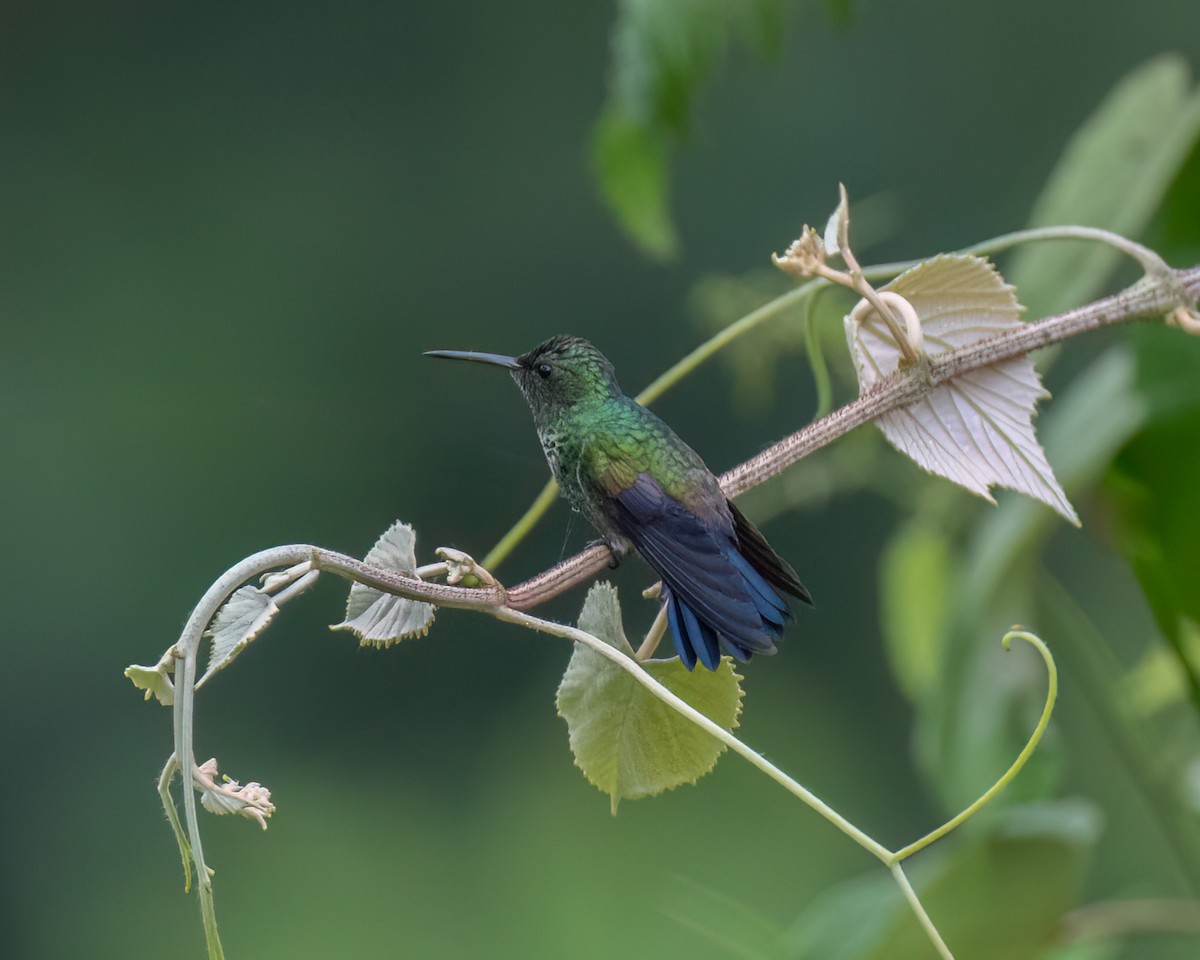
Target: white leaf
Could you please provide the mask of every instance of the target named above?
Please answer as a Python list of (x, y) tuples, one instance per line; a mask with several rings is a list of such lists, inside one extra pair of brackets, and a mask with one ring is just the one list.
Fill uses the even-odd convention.
[(230, 662), (263, 630), (278, 611), (278, 606), (270, 595), (253, 586), (244, 586), (235, 592), (216, 614), (206, 634), (212, 641), (208, 666), (205, 673), (197, 683), (197, 687)]
[[(330, 628), (334, 630), (350, 630), (359, 637), (363, 645), (386, 647), (402, 639), (426, 634), (433, 620), (435, 609), (431, 604), (393, 595), (355, 582), (351, 587), (344, 621)], [(410, 577), (416, 576), (415, 534), (411, 526), (396, 521), (379, 539), (365, 558), (365, 562)]]
[[(1037, 399), (1048, 396), (1030, 360), (1025, 356), (967, 372), (934, 389), (923, 400), (879, 417), (875, 422), (890, 442), (925, 469), (953, 481), (993, 503), (988, 487), (995, 485), (1011, 488), (1046, 503), (1076, 526), (1080, 521), (1053, 473), (1031, 425)], [(920, 317), (928, 355), (955, 350), (1020, 326), (1021, 307), (1013, 290), (986, 260), (969, 256), (940, 256), (910, 269), (883, 288), (906, 298)], [(900, 353), (876, 310), (862, 300), (844, 321), (862, 394), (898, 369)]]

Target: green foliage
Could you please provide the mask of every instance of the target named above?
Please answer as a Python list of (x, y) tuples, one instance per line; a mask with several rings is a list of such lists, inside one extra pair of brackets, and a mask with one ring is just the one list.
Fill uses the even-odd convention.
[[(778, 392), (778, 372), (782, 362), (805, 349), (803, 331), (794, 318), (810, 309), (812, 297), (806, 297), (800, 307), (736, 340), (720, 353), (720, 362), (727, 369), (731, 382), (731, 401), (739, 413), (748, 420), (762, 415), (772, 408)], [(706, 338), (719, 333), (735, 318), (747, 315), (760, 306), (784, 294), (793, 285), (777, 270), (762, 269), (740, 276), (714, 275), (699, 281), (689, 293), (689, 311), (699, 332)], [(836, 317), (831, 314), (821, 330), (831, 335), (836, 334)]]
[(1124, 447), (1114, 465), (1108, 488), (1120, 514), (1119, 543), (1147, 598), (1161, 632), (1171, 645), (1190, 682), (1194, 699), (1200, 706), (1200, 662), (1188, 639), (1200, 623), (1200, 591), (1195, 580), (1200, 567), (1200, 511), (1197, 507), (1196, 479), (1200, 474), (1200, 391), (1197, 386), (1200, 363), (1200, 342), (1193, 338), (1184, 340), (1176, 330), (1142, 330), (1137, 340), (1138, 388), (1147, 399), (1149, 409), (1144, 426)]
[[(885, 552), (880, 584), (884, 633), (898, 682), (917, 708), (919, 755), (948, 812), (971, 800), (1020, 745), (1036, 708), (1035, 674), (1019, 679), (987, 638), (1019, 616), (1033, 616), (1037, 562), (1055, 525), (1050, 514), (1030, 502), (1006, 501), (973, 527), (968, 503), (930, 499)], [(1200, 134), (1200, 97), (1192, 91), (1186, 63), (1179, 56), (1163, 56), (1135, 70), (1115, 88), (1076, 135), (1053, 172), (1031, 216), (1032, 225), (1078, 223), (1138, 234), (1155, 212)], [(1067, 493), (1076, 499), (1095, 488), (1116, 454), (1140, 426), (1146, 412), (1128, 355), (1117, 349), (1074, 380), (1047, 409), (1042, 435), (1048, 458)], [(1065, 309), (1099, 293), (1118, 256), (1104, 245), (1058, 242), (1031, 244), (1015, 252), (1007, 275), (1035, 316)], [(1057, 778), (1056, 742), (1049, 738), (1004, 802), (1045, 795)], [(946, 591), (916, 587), (910, 566), (933, 562), (948, 575)], [(1196, 362), (1179, 355), (1176, 364), (1183, 382), (1195, 383)], [(942, 559), (919, 553), (940, 536), (950, 554)], [(920, 686), (913, 674), (938, 677), (928, 696), (912, 696)], [(1178, 330), (1170, 341), (1178, 349)]]
[(783, 956), (800, 960), (857, 960), (879, 942), (885, 929), (895, 912), (903, 908), (902, 893), (891, 877), (877, 871), (873, 871), (826, 890), (813, 899), (782, 936)]
[(593, 137), (593, 170), (604, 199), (627, 233), (647, 253), (659, 258), (668, 258), (677, 252), (678, 240), (669, 209), (669, 138), (664, 131), (640, 124), (619, 111), (610, 109), (599, 119)]
[[(1138, 237), (1161, 205), (1163, 197), (1200, 137), (1200, 93), (1193, 88), (1188, 63), (1181, 55), (1171, 54), (1153, 59), (1126, 75), (1075, 134), (1036, 202), (1030, 220), (1030, 226), (1073, 224), (1106, 228), (1127, 237)], [(1073, 241), (1028, 246), (1015, 253), (1008, 275), (1035, 316), (1060, 312), (1096, 296), (1120, 255), (1105, 245)]]
[[(651, 796), (698, 779), (713, 768), (725, 746), (658, 699), (616, 664), (578, 643), (557, 692), (557, 711), (566, 720), (575, 761), (590, 782), (611, 797), (614, 814), (620, 800)], [(687, 671), (677, 658), (645, 663), (647, 672), (692, 706), (729, 731), (736, 727), (743, 693), (731, 661), (725, 657), (717, 671)], [(591, 588), (579, 619), (579, 628), (632, 656), (633, 651), (624, 635), (616, 589), (602, 582)]]
[(901, 690), (910, 701), (916, 703), (932, 691), (937, 682), (949, 610), (949, 601), (958, 588), (950, 548), (943, 536), (927, 524), (913, 522), (902, 527), (889, 541), (880, 561), (881, 626), (891, 669)]
[(733, 4), (722, 0), (621, 0), (612, 36), (612, 62), (608, 100), (592, 140), (593, 169), (604, 199), (627, 233), (645, 252), (662, 259), (678, 252), (678, 240), (669, 211), (669, 162), (672, 144), (688, 132), (693, 99), (735, 37), (740, 34), (767, 55), (779, 45), (786, 0), (747, 0)]
[[(1034, 957), (1055, 937), (1061, 916), (1079, 902), (1087, 853), (1098, 833), (1098, 815), (1084, 804), (1064, 803), (1014, 811), (1007, 822), (985, 836), (953, 852), (919, 887), (924, 903), (948, 942), (954, 943), (958, 955), (976, 960), (1016, 960)], [(863, 955), (864, 960), (897, 960), (928, 956), (927, 937), (908, 910), (896, 910), (876, 946)]]

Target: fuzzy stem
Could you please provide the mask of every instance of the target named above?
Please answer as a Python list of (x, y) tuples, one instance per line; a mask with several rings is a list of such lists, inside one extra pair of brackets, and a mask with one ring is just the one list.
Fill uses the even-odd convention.
[[(283, 566), (301, 574), (289, 589), (300, 590), (317, 571), (327, 570), (356, 581), (404, 595), (418, 592), (415, 586), (440, 588), (435, 592), (450, 604), (486, 611), (501, 620), (581, 643), (620, 666), (659, 699), (752, 764), (889, 867), (930, 939), (943, 957), (953, 960), (899, 865), (904, 858), (944, 836), (975, 813), (1019, 772), (1047, 726), (1057, 687), (1054, 663), (1044, 644), (1031, 634), (1015, 630), (1004, 638), (1006, 648), (1014, 635), (1036, 645), (1046, 661), (1050, 675), (1050, 692), (1038, 727), (1015, 763), (987, 793), (948, 823), (896, 853), (887, 849), (745, 743), (687, 703), (648, 674), (636, 659), (582, 630), (544, 620), (504, 604), (504, 590), (498, 586), (480, 590), (463, 590), (394, 575), (345, 556), (309, 545), (293, 545), (265, 550), (236, 564), (212, 585), (197, 605), (174, 648), (181, 660), (174, 703), (175, 751), (160, 776), (159, 789), (168, 818), (175, 829), (186, 871), (188, 856), (196, 865), (203, 922), (210, 960), (222, 960), (223, 953), (216, 924), (211, 875), (204, 860), (197, 818), (194, 778), (188, 776), (184, 796), (188, 838), (183, 837), (168, 789), (176, 769), (195, 769), (193, 723), (196, 664), (204, 631), (227, 598), (245, 581)], [(649, 633), (661, 633), (662, 613)], [(461, 592), (470, 595), (463, 602), (456, 595)]]
[[(718, 478), (727, 497), (735, 497), (777, 475), (798, 460), (885, 413), (914, 402), (939, 385), (966, 372), (1020, 356), (1077, 335), (1119, 323), (1165, 314), (1177, 305), (1179, 295), (1194, 303), (1200, 295), (1200, 266), (1175, 272), (1169, 285), (1145, 278), (1126, 290), (1084, 306), (1022, 326), (955, 351), (928, 356), (928, 363), (886, 377), (872, 391), (779, 441)], [(597, 573), (609, 563), (610, 554), (605, 547), (593, 547), (508, 590), (509, 604), (520, 609), (530, 609)]]
[[(1122, 292), (1077, 309), (1022, 326), (957, 351), (932, 355), (926, 368), (894, 374), (865, 395), (774, 444), (718, 478), (724, 491), (731, 499), (775, 476), (798, 460), (884, 413), (919, 399), (931, 389), (963, 373), (1021, 355), (1090, 330), (1167, 312), (1175, 303), (1172, 293), (1153, 281), (1144, 280)], [(190, 622), (183, 635), (198, 638), (228, 594), (221, 592), (226, 581), (236, 577), (235, 585), (270, 569), (310, 560), (315, 567), (390, 593), (445, 606), (484, 610), (506, 605), (522, 611), (537, 606), (604, 569), (612, 560), (608, 547), (595, 545), (506, 591), (498, 586), (479, 588), (458, 587), (391, 573), (342, 554), (309, 545), (293, 545), (266, 550), (241, 562), (215, 583), (192, 616), (208, 611), (203, 623)], [(1174, 274), (1180, 290), (1193, 301), (1200, 296), (1200, 266)]]
[[(650, 404), (730, 343), (763, 323), (784, 313), (792, 306), (807, 302), (808, 297), (833, 285), (828, 279), (818, 278), (804, 283), (738, 319), (696, 347), (648, 385), (635, 399), (644, 406)], [(1163, 280), (1179, 279), (1181, 274), (1171, 270), (1156, 252), (1136, 242), (1104, 229), (1080, 226), (1048, 226), (1017, 231), (996, 237), (957, 251), (966, 255), (986, 255), (1002, 252), (1025, 243), (1071, 239), (1096, 241), (1108, 244), (1138, 262), (1148, 276)], [(509, 555), (545, 514), (554, 501), (558, 490), (556, 482), (550, 479), (524, 514), (485, 557), (481, 564), (491, 570)], [(898, 275), (923, 261), (913, 260), (874, 265), (858, 269), (857, 276), (864, 280), (881, 279)], [(1183, 279), (1178, 292), (1188, 296), (1187, 281)], [(1196, 289), (1194, 283), (1190, 289), (1191, 301), (1196, 301)], [(819, 404), (818, 412), (823, 415), (827, 408)], [(885, 310), (880, 313), (886, 320), (890, 314)], [(1186, 316), (1179, 325), (1186, 327), (1188, 320)], [(897, 339), (903, 350), (905, 340)], [(818, 370), (814, 368), (820, 390)]]

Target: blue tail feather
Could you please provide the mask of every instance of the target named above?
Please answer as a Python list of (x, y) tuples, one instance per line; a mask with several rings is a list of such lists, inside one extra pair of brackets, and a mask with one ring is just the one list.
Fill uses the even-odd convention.
[(604, 504), (605, 514), (616, 532), (631, 542), (662, 579), (668, 622), (681, 661), (690, 671), (698, 661), (711, 671), (718, 668), (723, 653), (745, 662), (754, 654), (773, 654), (791, 613), (782, 591), (807, 600), (807, 592), (752, 525), (730, 503), (727, 514), (701, 499), (688, 506), (668, 495), (648, 473), (642, 472), (633, 483)]
[(690, 671), (694, 669), (696, 662), (696, 651), (683, 632), (678, 603), (670, 594), (669, 589), (664, 587), (663, 596), (667, 611), (669, 627), (676, 650), (684, 666)]
[(708, 624), (700, 622), (689, 606), (676, 602), (679, 606), (683, 625), (687, 636), (701, 663), (709, 670), (716, 670), (720, 660), (719, 643), (717, 634)]

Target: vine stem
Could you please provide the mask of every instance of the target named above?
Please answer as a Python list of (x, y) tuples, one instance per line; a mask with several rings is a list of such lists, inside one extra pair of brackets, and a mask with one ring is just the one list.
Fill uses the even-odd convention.
[[(185, 820), (191, 849), (185, 852), (195, 865), (202, 918), (210, 960), (223, 960), (224, 955), (217, 928), (210, 870), (205, 862), (196, 809), (196, 792), (193, 785), (193, 771), (196, 766), (194, 751), (194, 704), (197, 661), (201, 642), (205, 630), (227, 598), (246, 580), (281, 566), (290, 566), (308, 559), (305, 554), (295, 554), (295, 547), (277, 547), (257, 553), (237, 563), (211, 585), (192, 612), (174, 648), (178, 659), (173, 706), (173, 722), (175, 746), (173, 762), (182, 775)], [(173, 807), (168, 789), (164, 789), (160, 778), (160, 791), (165, 807)], [(174, 828), (179, 818), (172, 808), (166, 813)], [(172, 761), (168, 761), (163, 774), (169, 787), (170, 778), (168, 774)]]
[[(1183, 299), (1194, 303), (1200, 290), (1196, 267), (1191, 271), (1173, 271), (1153, 249), (1101, 228), (1068, 225), (1031, 228), (1005, 234), (955, 251), (963, 255), (991, 255), (1031, 242), (1071, 240), (1089, 240), (1107, 244), (1136, 261), (1146, 274), (1174, 294), (1176, 301)], [(796, 287), (731, 323), (700, 344), (655, 379), (634, 398), (640, 403), (648, 406), (729, 344), (762, 324), (785, 314), (790, 308), (806, 302), (810, 296), (834, 285), (828, 278), (814, 278)], [(556, 499), (558, 484), (552, 478), (544, 486), (528, 509), (483, 559), (482, 566), (493, 569), (508, 556), (545, 514)], [(893, 277), (919, 264), (920, 259), (867, 266), (858, 270), (858, 276), (866, 281)], [(1178, 302), (1164, 304), (1164, 313)], [(1186, 320), (1180, 326), (1192, 332)], [(813, 337), (807, 338), (811, 350)]]
[[(1031, 323), (961, 349), (931, 356), (925, 369), (900, 372), (880, 382), (877, 387), (830, 414), (789, 435), (718, 478), (725, 494), (732, 498), (768, 480), (798, 460), (877, 417), (919, 399), (931, 389), (963, 373), (1031, 352), (1081, 333), (1118, 323), (1162, 314), (1176, 306), (1180, 290), (1193, 303), (1200, 295), (1200, 265), (1174, 274), (1176, 283), (1165, 285), (1146, 278), (1122, 292), (1082, 307)], [(608, 547), (596, 545), (507, 590), (497, 586), (470, 588), (431, 582), (388, 572), (341, 554), (310, 545), (273, 548), (285, 558), (273, 566), (311, 560), (314, 566), (393, 594), (445, 606), (482, 610), (505, 604), (519, 610), (530, 610), (604, 569), (612, 561)], [(233, 567), (212, 589), (244, 565), (254, 568), (242, 580), (265, 571), (259, 560), (274, 551), (264, 551)], [(207, 620), (196, 628), (202, 632)]]
[[(1180, 296), (1193, 304), (1200, 295), (1200, 266), (1172, 273), (1173, 281), (1165, 284), (1154, 278), (1144, 278), (1124, 291), (1072, 310), (1029, 323), (960, 349), (928, 356), (928, 363), (893, 374), (857, 399), (774, 444), (721, 476), (719, 481), (727, 497), (735, 497), (777, 475), (798, 460), (885, 413), (917, 401), (934, 388), (966, 372), (1020, 356), (1088, 331), (1123, 322), (1165, 314), (1179, 305)], [(507, 591), (510, 605), (526, 610), (601, 571), (611, 560), (607, 547), (593, 546)], [(811, 287), (808, 283), (793, 293)]]

